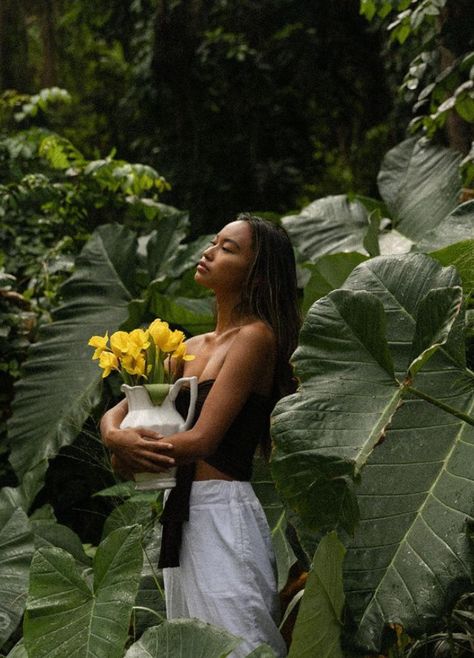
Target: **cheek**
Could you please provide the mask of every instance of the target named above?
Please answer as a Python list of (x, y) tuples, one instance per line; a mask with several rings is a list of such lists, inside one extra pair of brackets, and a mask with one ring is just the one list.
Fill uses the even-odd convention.
[(228, 276), (234, 280), (237, 285), (243, 285), (246, 280), (248, 276), (249, 270), (249, 266), (246, 264), (238, 264), (228, 270)]

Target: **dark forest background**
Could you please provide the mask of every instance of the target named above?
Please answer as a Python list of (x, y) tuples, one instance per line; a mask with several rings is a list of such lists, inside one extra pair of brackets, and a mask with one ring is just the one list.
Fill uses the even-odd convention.
[(127, 3), (122, 0), (2, 0), (0, 7), (0, 89), (32, 94), (45, 87), (59, 86), (70, 92), (74, 102), (54, 114), (51, 127), (67, 137), (89, 158), (99, 158), (115, 149), (116, 157), (152, 165), (170, 182), (172, 188), (162, 200), (190, 211), (194, 234), (213, 230), (241, 209), (284, 213), (326, 194), (350, 192), (374, 196), (376, 175), (384, 152), (403, 137), (410, 111), (398, 92), (399, 81), (412, 55), (410, 46), (387, 48), (387, 33), (376, 20), (370, 23), (360, 14), (360, 0), (302, 0), (136, 0)]

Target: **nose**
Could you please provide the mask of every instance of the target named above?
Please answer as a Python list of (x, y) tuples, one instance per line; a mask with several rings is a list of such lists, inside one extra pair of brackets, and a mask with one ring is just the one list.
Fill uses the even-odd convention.
[(202, 254), (205, 259), (209, 260), (212, 258), (213, 254), (213, 250), (215, 246), (215, 245), (210, 244), (204, 251), (203, 254)]

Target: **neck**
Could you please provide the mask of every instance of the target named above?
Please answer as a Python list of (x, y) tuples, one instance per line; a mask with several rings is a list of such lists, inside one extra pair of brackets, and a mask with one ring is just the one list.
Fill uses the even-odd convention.
[(216, 326), (215, 333), (218, 335), (236, 327), (241, 326), (243, 318), (239, 316), (235, 313), (235, 309), (240, 302), (240, 294), (231, 294), (227, 293), (219, 294), (216, 291)]

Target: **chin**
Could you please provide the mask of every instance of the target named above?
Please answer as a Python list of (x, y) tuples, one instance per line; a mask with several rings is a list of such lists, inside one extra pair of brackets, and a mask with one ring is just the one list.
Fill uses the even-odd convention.
[(194, 275), (194, 279), (196, 283), (204, 287), (209, 288), (211, 288), (210, 287), (200, 273), (201, 272), (196, 271)]

